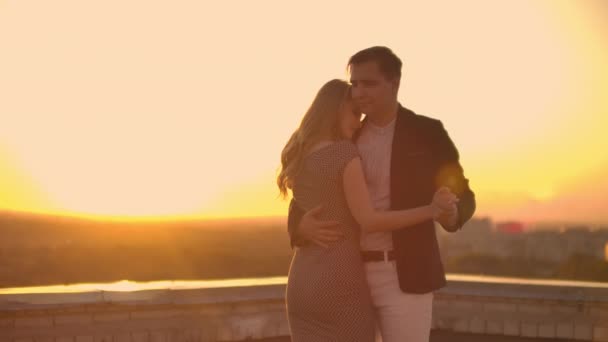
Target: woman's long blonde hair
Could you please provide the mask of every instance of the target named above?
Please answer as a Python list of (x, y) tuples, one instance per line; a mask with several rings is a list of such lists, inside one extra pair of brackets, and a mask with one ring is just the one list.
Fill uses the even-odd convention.
[(336, 140), (340, 139), (341, 135), (339, 126), (340, 120), (339, 113), (344, 102), (350, 100), (350, 95), (351, 87), (349, 83), (343, 80), (335, 79), (324, 84), (318, 92), (309, 108), (306, 112), (299, 126), (291, 136), (281, 153), (281, 170), (277, 178), (277, 184), (283, 198), (286, 198), (288, 194), (288, 189), (293, 189), (293, 181), (301, 166), (302, 161), (309, 152), (312, 147), (319, 142), (326, 139)]

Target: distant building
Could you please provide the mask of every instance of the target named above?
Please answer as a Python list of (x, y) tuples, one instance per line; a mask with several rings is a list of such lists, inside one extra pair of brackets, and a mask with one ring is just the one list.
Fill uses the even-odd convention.
[(542, 228), (530, 227), (519, 221), (507, 221), (494, 224), (489, 218), (473, 218), (461, 230), (454, 234), (448, 233), (438, 227), (438, 235), (439, 243), (444, 259), (474, 254), (479, 255), (489, 255), (504, 258), (515, 257), (553, 262), (560, 262), (576, 254), (590, 255), (603, 260), (608, 260), (608, 229), (599, 229), (580, 225), (563, 227), (559, 226)]
[(523, 223), (522, 222), (512, 221), (508, 221), (510, 222), (505, 222), (497, 223), (496, 225), (496, 229), (498, 232), (507, 233), (523, 233), (525, 227)]

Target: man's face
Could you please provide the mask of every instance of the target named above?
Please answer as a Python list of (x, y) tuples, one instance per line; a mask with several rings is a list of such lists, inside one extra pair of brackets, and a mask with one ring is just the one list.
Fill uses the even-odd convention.
[(350, 81), (352, 84), (352, 96), (355, 103), (360, 110), (367, 115), (372, 115), (390, 110), (396, 101), (399, 80), (388, 80), (380, 70), (377, 63), (373, 61), (357, 64), (353, 64), (350, 70), (351, 76)]

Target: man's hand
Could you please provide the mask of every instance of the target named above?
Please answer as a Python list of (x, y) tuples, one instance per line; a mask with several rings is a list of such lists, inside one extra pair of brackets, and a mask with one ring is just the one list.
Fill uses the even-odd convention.
[(337, 241), (343, 238), (343, 233), (339, 230), (341, 226), (340, 222), (336, 221), (319, 221), (316, 217), (322, 210), (322, 206), (318, 206), (304, 214), (297, 229), (297, 234), (303, 238), (325, 248), (328, 248), (330, 243)]
[(458, 208), (456, 204), (459, 200), (447, 187), (442, 187), (436, 192), (434, 196), (433, 203), (436, 209), (435, 220), (441, 224), (444, 228), (451, 227), (457, 224), (458, 220)]

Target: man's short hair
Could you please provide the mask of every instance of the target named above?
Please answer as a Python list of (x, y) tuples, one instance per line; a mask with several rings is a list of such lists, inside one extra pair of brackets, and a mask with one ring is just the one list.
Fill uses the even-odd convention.
[(360, 51), (355, 54), (349, 59), (347, 67), (348, 71), (352, 70), (352, 65), (364, 63), (371, 61), (375, 61), (379, 67), (380, 70), (388, 80), (393, 80), (395, 79), (400, 80), (401, 76), (402, 61), (394, 54), (392, 50), (387, 47), (381, 46), (375, 46)]

